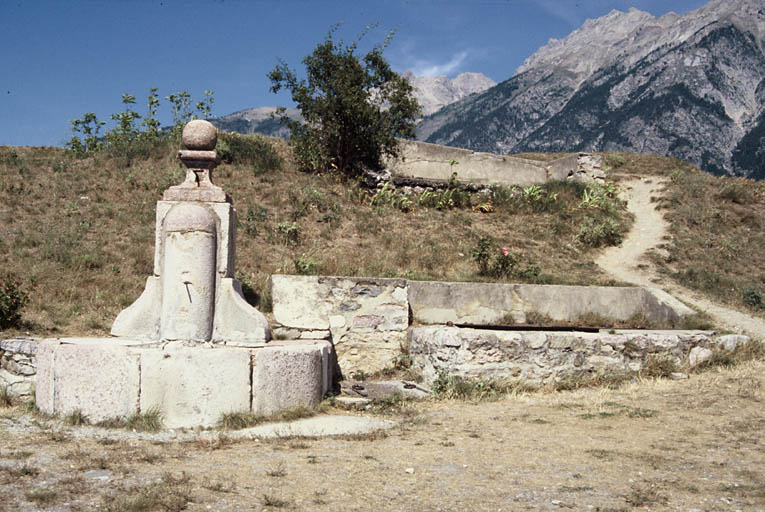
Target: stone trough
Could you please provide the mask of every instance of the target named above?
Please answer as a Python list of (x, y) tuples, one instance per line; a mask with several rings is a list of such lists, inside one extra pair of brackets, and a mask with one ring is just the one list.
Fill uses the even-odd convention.
[(157, 206), (154, 272), (140, 297), (117, 317), (110, 332), (115, 338), (79, 338), (42, 340), (37, 350), (36, 402), (41, 411), (62, 416), (79, 410), (93, 422), (159, 410), (166, 428), (212, 426), (226, 413), (272, 414), (296, 406), (312, 407), (317, 405), (332, 384), (333, 352), (330, 341), (306, 338), (271, 342), (271, 330), (265, 317), (246, 302), (234, 275), (236, 214), (229, 196), (212, 182), (212, 172), (218, 162), (215, 150), (217, 130), (207, 121), (191, 121), (182, 131), (185, 148), (178, 155), (188, 170), (184, 182), (165, 191)]

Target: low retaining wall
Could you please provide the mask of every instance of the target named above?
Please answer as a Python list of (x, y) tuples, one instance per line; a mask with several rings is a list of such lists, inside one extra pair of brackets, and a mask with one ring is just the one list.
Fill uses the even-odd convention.
[(29, 398), (33, 397), (36, 374), (36, 363), (38, 340), (34, 338), (13, 338), (15, 339), (0, 340), (0, 387), (5, 388), (10, 396)]
[(335, 346), (341, 370), (347, 375), (358, 372), (372, 373), (389, 366), (394, 358), (400, 355), (410, 323), (427, 324), (466, 323), (488, 325), (499, 323), (525, 323), (529, 313), (536, 312), (558, 321), (574, 322), (583, 315), (594, 314), (623, 321), (640, 314), (649, 321), (670, 324), (694, 312), (661, 290), (632, 287), (596, 287), (411, 281), (397, 279), (272, 275), (271, 286), (274, 319), (280, 324), (273, 329), (277, 337), (315, 336), (318, 329), (328, 333)]
[(410, 329), (408, 341), (408, 352), (415, 367), (421, 370), (427, 383), (431, 384), (441, 371), (468, 378), (489, 379), (517, 378), (531, 384), (539, 385), (580, 373), (640, 371), (651, 357), (669, 357), (680, 367), (685, 365), (692, 366), (711, 356), (711, 348), (733, 350), (738, 344), (748, 342), (748, 337), (736, 335), (715, 337), (713, 332), (689, 331), (620, 331), (592, 333), (572, 332), (549, 332), (541, 331), (527, 332), (469, 329), (445, 326), (429, 326)]
[(394, 180), (415, 180), (448, 182), (455, 172), (457, 182), (488, 186), (493, 184), (525, 186), (544, 183), (551, 180), (575, 179), (586, 181), (604, 178), (599, 159), (591, 154), (580, 153), (545, 162), (512, 156), (487, 153), (417, 141), (400, 140), (400, 153), (398, 158), (390, 160), (387, 164)]

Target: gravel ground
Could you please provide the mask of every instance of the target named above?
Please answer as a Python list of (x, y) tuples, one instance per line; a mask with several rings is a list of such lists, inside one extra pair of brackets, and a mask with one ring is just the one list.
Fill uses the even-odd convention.
[(754, 361), (732, 369), (709, 370), (684, 380), (642, 380), (616, 390), (590, 389), (567, 392), (520, 394), (489, 402), (427, 401), (409, 402), (383, 416), (335, 410), (331, 413), (395, 421), (395, 427), (363, 434), (314, 438), (295, 436), (270, 439), (237, 439), (233, 432), (165, 432), (155, 435), (81, 427), (64, 427), (58, 422), (35, 417), (19, 406), (0, 409), (0, 483), (3, 493), (0, 510), (17, 511), (48, 510), (471, 510), (765, 510), (765, 451), (761, 442), (765, 419), (765, 361)]

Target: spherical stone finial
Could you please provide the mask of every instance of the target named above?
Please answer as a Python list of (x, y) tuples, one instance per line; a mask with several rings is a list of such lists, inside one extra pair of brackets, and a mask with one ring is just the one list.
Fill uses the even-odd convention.
[(217, 142), (217, 129), (213, 124), (205, 120), (192, 120), (185, 125), (182, 134), (182, 140), (185, 147), (189, 150), (214, 150)]

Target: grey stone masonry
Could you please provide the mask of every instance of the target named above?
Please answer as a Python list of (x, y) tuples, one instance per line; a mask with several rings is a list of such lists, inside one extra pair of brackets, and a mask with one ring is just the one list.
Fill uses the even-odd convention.
[(5, 388), (10, 396), (21, 397), (31, 397), (34, 392), (34, 386), (36, 374), (38, 339), (34, 338), (14, 338), (0, 341), (0, 387)]
[(339, 366), (348, 374), (360, 371), (370, 373), (386, 367), (401, 350), (409, 324), (409, 316), (406, 280), (398, 279), (302, 276), (273, 275), (271, 279), (273, 310), (274, 318), (291, 337), (303, 332), (329, 333), (336, 349)]
[(410, 329), (408, 349), (414, 365), (422, 371), (427, 383), (432, 383), (441, 371), (468, 378), (489, 379), (501, 379), (514, 378), (532, 384), (543, 384), (579, 373), (640, 371), (651, 357), (671, 358), (679, 367), (698, 364), (698, 353), (711, 354), (713, 349), (732, 350), (739, 344), (750, 341), (746, 336), (716, 336), (714, 332), (700, 331), (650, 331), (626, 330), (593, 332), (511, 331), (460, 328), (447, 326), (428, 326)]

